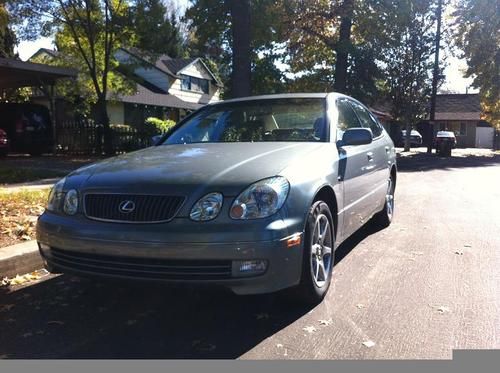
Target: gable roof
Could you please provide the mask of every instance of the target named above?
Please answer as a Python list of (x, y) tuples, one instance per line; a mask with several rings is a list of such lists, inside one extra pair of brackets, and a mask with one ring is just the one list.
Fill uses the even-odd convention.
[(458, 112), (463, 113), (465, 112), (470, 113), (474, 112), (481, 113), (480, 99), (479, 94), (438, 94), (436, 97), (436, 112), (449, 113), (454, 112)]
[(202, 65), (210, 75), (214, 81), (218, 86), (222, 86), (222, 84), (207, 66), (200, 57), (192, 58), (172, 58), (165, 54), (159, 56), (155, 58), (155, 62), (150, 60), (154, 57), (146, 52), (134, 47), (127, 48), (121, 47), (120, 49), (145, 62), (155, 67), (161, 71), (171, 76), (180, 79), (179, 73), (190, 66), (198, 62), (202, 64)]
[(436, 107), (435, 120), (450, 120), (454, 121), (467, 120), (480, 120), (481, 112), (480, 99), (479, 94), (438, 94), (436, 97)]
[(172, 58), (168, 59), (161, 59), (161, 61), (169, 70), (175, 74), (182, 70), (193, 63), (197, 58)]
[(118, 94), (118, 95), (109, 94), (108, 99), (114, 100), (118, 99), (120, 102), (157, 106), (194, 110), (198, 109), (206, 104), (189, 102), (183, 100), (172, 94), (158, 93), (139, 83), (136, 86), (136, 93), (129, 95)]

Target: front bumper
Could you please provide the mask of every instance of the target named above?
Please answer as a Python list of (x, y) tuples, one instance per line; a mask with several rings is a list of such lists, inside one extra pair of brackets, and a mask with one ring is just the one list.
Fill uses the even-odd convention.
[[(55, 271), (116, 278), (195, 284), (212, 284), (226, 286), (238, 294), (252, 294), (273, 292), (298, 284), (301, 275), (302, 245), (287, 248), (287, 239), (290, 235), (289, 229), (281, 218), (277, 218), (273, 221), (252, 222), (231, 228), (223, 225), (200, 223), (193, 222), (188, 219), (175, 219), (169, 223), (136, 225), (96, 222), (83, 217), (71, 218), (46, 212), (39, 218), (37, 228), (37, 238), (41, 254), (49, 270)], [(262, 261), (266, 263), (266, 270), (261, 273), (252, 272), (244, 273), (239, 271), (242, 261)]]

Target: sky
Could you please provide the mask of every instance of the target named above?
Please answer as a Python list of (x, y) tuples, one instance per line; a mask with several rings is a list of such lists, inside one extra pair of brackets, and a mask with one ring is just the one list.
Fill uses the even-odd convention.
[[(472, 82), (472, 78), (464, 78), (464, 72), (467, 67), (465, 60), (464, 60), (452, 55), (447, 45), (443, 45), (443, 51), (446, 56), (446, 66), (444, 71), (445, 81), (441, 86), (440, 91), (455, 93), (466, 93), (467, 88), (469, 93), (477, 92), (477, 89), (472, 89), (470, 86)], [(17, 47), (17, 51), (22, 60), (26, 60), (36, 52), (39, 48), (46, 48), (53, 49), (52, 38), (42, 38), (35, 41), (28, 42), (26, 41), (21, 41)], [(188, 0), (168, 0), (171, 3), (177, 8), (178, 14), (183, 14), (188, 4)], [(449, 8), (446, 15), (444, 16), (443, 23), (446, 27), (447, 22), (449, 22), (451, 10)]]

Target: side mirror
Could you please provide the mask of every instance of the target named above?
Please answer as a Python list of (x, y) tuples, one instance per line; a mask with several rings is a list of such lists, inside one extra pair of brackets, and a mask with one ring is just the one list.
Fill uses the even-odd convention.
[(158, 144), (161, 139), (163, 135), (156, 135), (151, 138), (152, 144), (154, 146)]
[(341, 142), (341, 146), (354, 145), (359, 145), (370, 144), (372, 141), (372, 133), (370, 129), (364, 128), (348, 128), (344, 133)]

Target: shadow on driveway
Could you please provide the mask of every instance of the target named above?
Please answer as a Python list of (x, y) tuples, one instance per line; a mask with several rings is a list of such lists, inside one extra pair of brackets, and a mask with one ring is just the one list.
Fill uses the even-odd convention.
[(487, 155), (477, 154), (467, 154), (453, 155), (454, 150), (451, 157), (441, 157), (435, 154), (429, 154), (422, 152), (414, 153), (399, 157), (397, 158), (398, 171), (403, 172), (411, 172), (428, 171), (437, 169), (446, 170), (453, 168), (483, 167), (500, 165), (500, 154), (496, 153), (491, 153)]
[[(0, 356), (11, 358), (147, 358), (192, 359), (205, 358), (236, 359), (268, 337), (283, 329), (307, 313), (312, 308), (287, 301), (284, 294), (274, 294), (255, 296), (237, 296), (223, 289), (198, 287), (198, 288), (169, 287), (156, 284), (133, 283), (84, 279), (68, 275), (62, 275), (13, 291), (0, 290)], [(343, 259), (364, 239), (378, 230), (369, 223), (339, 247), (337, 253), (337, 262)]]

